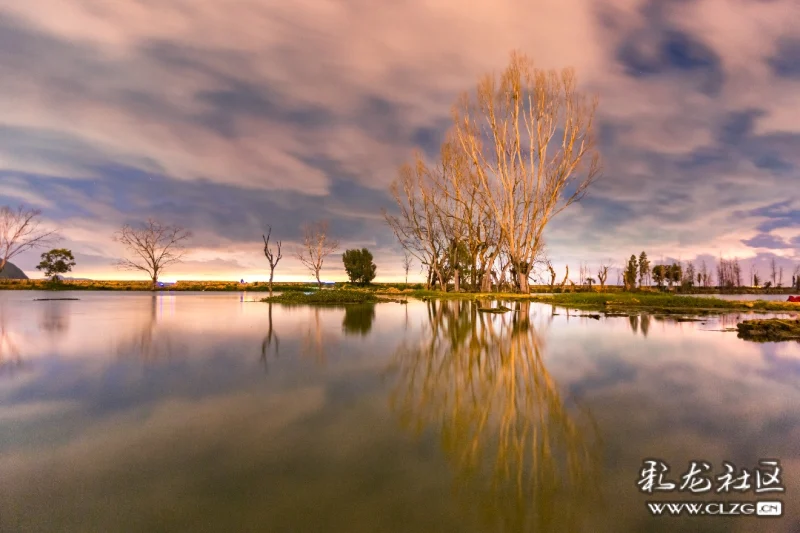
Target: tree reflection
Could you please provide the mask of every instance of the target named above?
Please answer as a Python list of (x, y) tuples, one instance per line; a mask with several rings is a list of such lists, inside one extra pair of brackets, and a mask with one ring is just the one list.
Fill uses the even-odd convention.
[(357, 335), (366, 336), (371, 330), (375, 316), (375, 304), (352, 304), (346, 306), (342, 326), (343, 332), (347, 335)]
[(632, 314), (627, 318), (629, 318), (629, 322), (631, 329), (635, 336), (638, 332), (639, 326), (639, 315), (636, 315)]
[(308, 328), (305, 335), (301, 354), (310, 357), (318, 363), (324, 364), (326, 360), (326, 342), (322, 327), (321, 321), (320, 308), (317, 306), (311, 306), (312, 310), (313, 320), (308, 322)]
[(268, 371), (267, 348), (272, 345), (274, 340), (274, 353), (276, 358), (278, 357), (279, 349), (279, 340), (273, 329), (273, 319), (272, 317), (273, 305), (270, 301), (268, 304), (268, 332), (262, 341), (261, 352), (261, 360), (264, 366), (265, 373)]
[(23, 360), (21, 356), (15, 336), (11, 328), (7, 327), (7, 320), (6, 309), (4, 303), (0, 301), (0, 374), (7, 372), (12, 372), (23, 365)]
[(69, 311), (68, 302), (54, 300), (50, 301), (42, 302), (42, 312), (39, 324), (41, 330), (48, 333), (53, 337), (58, 337), (63, 336), (69, 328)]
[(142, 314), (145, 318), (137, 333), (126, 342), (119, 351), (128, 354), (133, 354), (144, 360), (154, 360), (171, 356), (173, 352), (173, 344), (171, 336), (166, 332), (158, 330), (158, 302), (163, 296), (152, 294)]
[(443, 449), (459, 472), (459, 488), (476, 495), (493, 531), (576, 531), (583, 520), (589, 518), (587, 507), (596, 500), (600, 459), (597, 431), (588, 413), (573, 413), (567, 409), (554, 381), (543, 364), (541, 341), (531, 321), (529, 302), (519, 302), (514, 313), (492, 316), (478, 312), (475, 303), (462, 301), (442, 302), (431, 301), (428, 305), (429, 325), (417, 345), (403, 345), (396, 355), (397, 384), (391, 395), (391, 403), (404, 425), (420, 433), (429, 427), (440, 431)]
[(651, 318), (649, 314), (642, 314), (641, 317), (641, 332), (644, 337), (647, 337), (649, 331)]

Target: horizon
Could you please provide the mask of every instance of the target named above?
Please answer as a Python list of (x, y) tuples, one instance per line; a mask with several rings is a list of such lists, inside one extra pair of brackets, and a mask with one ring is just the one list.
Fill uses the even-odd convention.
[[(342, 245), (321, 270), (327, 280), (345, 279), (340, 255), (345, 249), (366, 247), (375, 255), (378, 282), (403, 281), (400, 246), (381, 216), (381, 208), (396, 209), (387, 188), (416, 148), (433, 158), (451, 123), (450, 109), (460, 93), (473, 89), (480, 75), (504, 69), (512, 49), (529, 54), (540, 68), (575, 67), (580, 90), (599, 96), (596, 131), (604, 172), (583, 200), (562, 212), (545, 230), (546, 247), (560, 278), (567, 264), (574, 281), (581, 261), (590, 263), (594, 276), (600, 262), (612, 257), (618, 269), (629, 255), (646, 251), (652, 262), (694, 261), (738, 258), (748, 275), (752, 264), (764, 276), (773, 257), (789, 279), (800, 260), (800, 40), (796, 35), (797, 11), (791, 0), (737, 4), (736, 10), (712, 0), (684, 2), (555, 0), (521, 7), (513, 2), (427, 5), (411, 2), (389, 8), (360, 3), (336, 6), (311, 3), (298, 10), (277, 2), (196, 2), (202, 9), (186, 10), (184, 0), (168, 0), (155, 7), (138, 3), (100, 10), (93, 1), (38, 0), (1, 6), (3, 89), (5, 106), (0, 134), (0, 205), (41, 208), (44, 222), (64, 234), (57, 246), (73, 250), (77, 264), (70, 276), (94, 279), (140, 279), (110, 266), (124, 254), (111, 237), (125, 223), (137, 225), (151, 216), (194, 232), (186, 261), (165, 271), (163, 280), (195, 279), (260, 281), (270, 273), (259, 239), (268, 224), (286, 249), (274, 280), (312, 279), (292, 254), (304, 223), (326, 218)], [(16, 256), (12, 262), (34, 279), (41, 249)], [(408, 282), (423, 280), (415, 263)]]

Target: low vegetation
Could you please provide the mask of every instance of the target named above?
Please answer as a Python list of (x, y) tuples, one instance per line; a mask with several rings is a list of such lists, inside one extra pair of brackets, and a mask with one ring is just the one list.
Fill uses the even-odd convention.
[(620, 292), (622, 293), (584, 293), (560, 294), (541, 296), (531, 295), (530, 300), (585, 309), (604, 310), (644, 309), (680, 312), (693, 311), (717, 311), (742, 310), (777, 311), (800, 311), (800, 304), (785, 302), (758, 300), (754, 301), (730, 300), (674, 295), (670, 294), (642, 292), (632, 293)]
[(790, 320), (775, 318), (772, 319), (748, 320), (737, 324), (738, 337), (747, 340), (758, 342), (773, 342), (791, 340), (796, 340), (800, 341), (800, 319)]
[(262, 299), (262, 302), (304, 305), (311, 304), (351, 304), (379, 302), (378, 297), (372, 292), (366, 291), (344, 290), (325, 290), (308, 293), (293, 291)]
[(638, 292), (580, 292), (544, 295), (512, 293), (445, 293), (429, 290), (417, 290), (406, 293), (407, 295), (421, 300), (448, 299), (513, 301), (533, 301), (586, 310), (600, 310), (606, 313), (623, 313), (628, 310), (637, 310), (660, 311), (666, 313), (745, 311), (749, 310), (771, 312), (800, 311), (800, 304), (787, 302), (758, 300), (749, 301), (674, 295), (670, 293), (637, 291)]
[[(152, 291), (152, 281), (120, 280), (65, 280), (56, 283), (45, 279), (26, 280), (8, 279), (0, 279), (0, 290), (102, 290), (125, 291)], [(156, 285), (155, 290), (164, 292), (175, 291), (223, 291), (236, 292), (240, 291), (257, 292), (269, 292), (269, 282), (258, 282), (243, 284), (238, 282), (220, 281), (179, 281), (173, 284)], [(317, 291), (317, 283), (279, 283), (273, 285), (273, 290), (278, 292), (305, 291)]]

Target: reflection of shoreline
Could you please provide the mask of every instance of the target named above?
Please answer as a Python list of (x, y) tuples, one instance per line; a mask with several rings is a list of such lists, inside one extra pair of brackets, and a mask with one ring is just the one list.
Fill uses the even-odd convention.
[(390, 400), (403, 425), (421, 432), (434, 428), (440, 435), (443, 449), (459, 473), (459, 488), (478, 495), (491, 530), (512, 531), (568, 531), (578, 529), (583, 520), (590, 518), (587, 509), (598, 493), (598, 474), (601, 460), (596, 429), (592, 422), (568, 411), (553, 380), (544, 365), (540, 338), (530, 320), (530, 303), (522, 302), (515, 313), (489, 316), (478, 312), (474, 302), (454, 301), (430, 301), (428, 305), (429, 326), (415, 346), (402, 346), (396, 355), (397, 383)]

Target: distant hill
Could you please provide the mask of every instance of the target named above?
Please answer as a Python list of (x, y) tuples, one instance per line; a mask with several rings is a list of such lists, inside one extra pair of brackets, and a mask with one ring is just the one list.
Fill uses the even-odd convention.
[(9, 262), (7, 262), (4, 268), (0, 273), (0, 279), (29, 279), (27, 275), (15, 265)]

